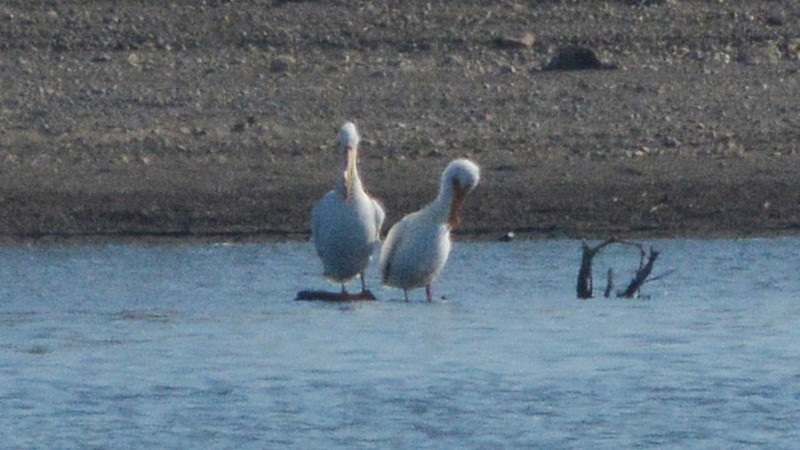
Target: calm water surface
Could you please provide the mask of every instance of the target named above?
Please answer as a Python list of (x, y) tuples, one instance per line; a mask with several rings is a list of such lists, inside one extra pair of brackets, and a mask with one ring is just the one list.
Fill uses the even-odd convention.
[[(652, 243), (663, 252), (654, 272), (675, 271), (644, 289), (650, 300), (576, 299), (574, 289), (581, 244), (568, 240), (457, 244), (435, 291), (437, 302), (424, 302), (424, 291), (414, 291), (410, 302), (402, 302), (402, 291), (379, 287), (374, 265), (367, 280), (381, 301), (346, 304), (292, 301), (299, 289), (337, 289), (319, 277), (320, 266), (309, 243), (226, 245), (113, 245), (12, 247), (0, 248), (0, 446), (10, 448), (476, 448), (796, 448), (800, 434), (800, 238), (740, 240), (665, 240)], [(619, 247), (597, 260), (597, 284), (605, 284), (605, 265), (612, 265), (623, 285), (638, 262), (638, 251)]]

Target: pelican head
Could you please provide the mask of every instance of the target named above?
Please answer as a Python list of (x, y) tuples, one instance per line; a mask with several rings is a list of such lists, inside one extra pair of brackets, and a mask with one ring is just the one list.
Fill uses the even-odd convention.
[(346, 164), (344, 174), (344, 200), (348, 202), (352, 194), (353, 186), (358, 177), (357, 170), (357, 153), (360, 140), (356, 127), (352, 122), (346, 122), (342, 127), (340, 135), (340, 145), (346, 152)]
[(478, 185), (480, 177), (480, 169), (476, 164), (467, 159), (462, 158), (451, 161), (443, 172), (440, 191), (449, 200), (450, 206), (447, 221), (448, 225), (453, 228), (460, 224), (460, 211), (463, 203), (467, 195)]
[(355, 125), (351, 122), (347, 122), (341, 127), (340, 140), (340, 145), (345, 149), (357, 149), (360, 139)]

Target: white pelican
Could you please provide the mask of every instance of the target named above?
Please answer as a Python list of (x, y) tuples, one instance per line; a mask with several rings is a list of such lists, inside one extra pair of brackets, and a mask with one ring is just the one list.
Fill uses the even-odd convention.
[(456, 159), (448, 164), (442, 175), (439, 193), (435, 200), (419, 211), (407, 215), (392, 227), (387, 235), (381, 251), (379, 264), (383, 283), (389, 286), (402, 288), (407, 302), (409, 289), (425, 286), (428, 301), (432, 300), (432, 283), (445, 265), (451, 248), (450, 230), (460, 223), (459, 212), (465, 198), (478, 184), (480, 175), (479, 166), (466, 159)]
[(380, 232), (385, 216), (383, 208), (364, 191), (357, 169), (357, 162), (359, 138), (355, 125), (348, 121), (342, 127), (340, 137), (340, 145), (346, 153), (345, 169), (336, 186), (314, 205), (311, 217), (311, 231), (316, 250), (323, 263), (325, 277), (342, 284), (342, 295), (347, 295), (344, 283), (357, 275), (361, 277), (362, 293), (366, 291), (364, 273), (374, 249), (380, 241)]

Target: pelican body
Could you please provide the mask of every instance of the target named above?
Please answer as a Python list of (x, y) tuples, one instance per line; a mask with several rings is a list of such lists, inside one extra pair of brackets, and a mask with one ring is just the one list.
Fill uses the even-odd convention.
[(459, 213), (466, 196), (478, 185), (480, 173), (477, 165), (466, 159), (456, 159), (448, 164), (442, 175), (439, 193), (435, 200), (419, 211), (407, 215), (392, 227), (387, 235), (381, 251), (379, 263), (382, 280), (385, 285), (403, 289), (406, 301), (410, 289), (425, 287), (428, 302), (432, 300), (432, 284), (446, 264), (451, 248), (450, 230), (460, 223)]
[(311, 222), (312, 237), (316, 251), (322, 261), (325, 277), (342, 284), (342, 293), (346, 294), (345, 283), (357, 275), (361, 276), (362, 292), (366, 291), (364, 274), (374, 249), (380, 241), (380, 232), (385, 216), (384, 210), (379, 203), (365, 192), (357, 170), (357, 162), (359, 138), (355, 125), (348, 121), (341, 129), (340, 144), (346, 153), (345, 169), (334, 188), (325, 195), (312, 209)]

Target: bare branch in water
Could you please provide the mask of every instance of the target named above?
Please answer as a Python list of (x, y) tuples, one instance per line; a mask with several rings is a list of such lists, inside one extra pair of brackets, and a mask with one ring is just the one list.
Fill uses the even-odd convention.
[[(613, 237), (591, 248), (584, 240), (582, 244), (582, 257), (577, 279), (577, 296), (581, 299), (593, 298), (593, 287), (592, 266), (593, 258), (603, 249), (612, 244), (618, 244), (632, 246), (638, 248), (640, 252), (639, 266), (633, 278), (625, 290), (617, 292), (617, 297), (632, 298), (637, 294), (645, 283), (659, 279), (669, 275), (671, 271), (654, 278), (649, 278), (660, 252), (651, 247), (648, 252), (642, 243), (620, 240)], [(610, 297), (613, 287), (613, 270), (609, 269), (607, 275), (607, 285), (604, 293), (604, 297)]]
[(577, 280), (577, 294), (580, 299), (593, 298), (592, 260), (604, 247), (620, 241), (613, 237), (592, 248), (583, 240), (582, 247), (583, 252)]
[[(647, 280), (653, 268), (655, 262), (660, 253), (651, 247), (649, 253), (647, 256), (647, 262), (642, 266), (640, 261), (640, 266), (631, 282), (625, 290), (617, 294), (618, 297), (633, 298)], [(642, 262), (644, 259), (646, 252), (642, 251)]]

